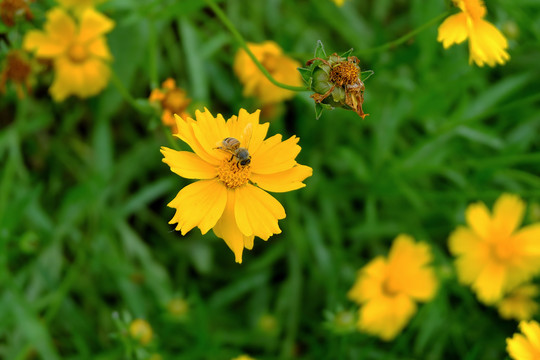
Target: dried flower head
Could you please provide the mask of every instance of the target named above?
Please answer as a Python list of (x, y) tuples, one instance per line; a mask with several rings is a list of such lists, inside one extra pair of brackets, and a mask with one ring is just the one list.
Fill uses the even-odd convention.
[(29, 4), (35, 0), (4, 0), (0, 2), (0, 19), (8, 26), (14, 26), (17, 17), (24, 16), (29, 21), (33, 19), (33, 15), (29, 6)]
[(31, 66), (20, 51), (12, 50), (7, 55), (0, 74), (0, 92), (5, 93), (6, 89), (6, 82), (11, 81), (15, 86), (17, 95), (20, 99), (24, 98), (23, 86), (26, 88), (27, 92), (31, 92), (30, 82)]
[(331, 109), (334, 107), (340, 107), (353, 110), (360, 116), (364, 118), (369, 115), (364, 113), (362, 106), (364, 101), (364, 95), (365, 86), (361, 76), (365, 73), (373, 73), (370, 71), (362, 72), (360, 67), (358, 58), (351, 55), (352, 49), (342, 55), (334, 54), (327, 56), (322, 44), (319, 40), (315, 53), (315, 57), (306, 63), (307, 68), (298, 68), (309, 88), (315, 93), (310, 96), (315, 100), (317, 118), (319, 118), (323, 108)]

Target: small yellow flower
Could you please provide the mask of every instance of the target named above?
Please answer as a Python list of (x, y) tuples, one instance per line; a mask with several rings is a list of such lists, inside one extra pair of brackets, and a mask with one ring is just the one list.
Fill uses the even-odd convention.
[(178, 297), (170, 300), (167, 304), (167, 309), (170, 315), (175, 318), (180, 319), (184, 317), (188, 314), (189, 310), (189, 304), (184, 298)]
[(153, 331), (149, 323), (142, 319), (134, 319), (129, 326), (129, 332), (132, 338), (136, 339), (138, 341), (143, 345), (147, 345), (152, 341), (153, 335)]
[(161, 119), (164, 125), (169, 126), (173, 134), (177, 133), (178, 130), (176, 125), (176, 121), (173, 114), (177, 114), (185, 119), (188, 115), (185, 111), (191, 101), (186, 95), (185, 91), (176, 87), (175, 79), (169, 78), (162, 83), (162, 89), (153, 89), (148, 100), (159, 104), (163, 110)]
[(95, 95), (104, 89), (108, 82), (110, 74), (110, 69), (107, 62), (111, 57), (104, 35), (114, 27), (114, 22), (100, 13), (92, 9), (87, 9), (77, 17), (77, 21), (64, 10), (60, 8), (55, 8), (47, 13), (47, 20), (44, 31), (32, 30), (27, 33), (24, 39), (24, 49), (35, 52), (38, 58), (53, 60), (55, 72), (55, 78), (49, 91), (55, 101), (61, 101), (73, 94), (83, 98)]
[[(259, 99), (262, 104), (266, 104), (280, 102), (294, 97), (295, 92), (281, 88), (271, 83), (255, 64), (244, 50), (240, 49), (236, 54), (233, 67), (237, 76), (244, 87), (243, 96), (253, 96)], [(274, 41), (266, 41), (260, 44), (248, 43), (248, 47), (253, 53), (259, 62), (265, 67), (275, 80), (288, 85), (295, 86), (302, 86), (302, 79), (296, 68), (300, 67), (300, 63), (284, 55), (281, 48)]]
[[(281, 135), (275, 135), (265, 140), (269, 123), (259, 124), (259, 111), (250, 114), (242, 108), (237, 116), (233, 116), (226, 121), (220, 113), (216, 118), (206, 108), (204, 112), (196, 111), (196, 120), (189, 118), (185, 120), (176, 115), (178, 133), (174, 135), (188, 144), (194, 152), (180, 151), (162, 147), (163, 161), (168, 164), (173, 172), (186, 178), (199, 180), (183, 188), (167, 206), (176, 208), (176, 212), (169, 224), (177, 224), (176, 229), (184, 235), (197, 225), (203, 234), (212, 229), (217, 236), (223, 239), (235, 255), (236, 262), (241, 263), (243, 248), (252, 249), (255, 235), (267, 241), (271, 235), (281, 233), (277, 220), (285, 218), (285, 211), (281, 204), (264, 190), (275, 192), (286, 192), (304, 187), (303, 180), (312, 175), (312, 168), (296, 163), (295, 159), (301, 149), (297, 144), (299, 139), (295, 136), (281, 142)], [(233, 150), (227, 150), (227, 145), (234, 142), (243, 154), (235, 155)], [(242, 161), (238, 158), (242, 155)]]
[(23, 85), (27, 92), (31, 92), (30, 81), (31, 68), (30, 64), (19, 51), (13, 51), (8, 52), (5, 63), (1, 72), (0, 73), (0, 92), (5, 93), (6, 89), (5, 86), (8, 81), (11, 81), (15, 86), (18, 98), (22, 99), (24, 96)]
[(525, 322), (527, 321), (520, 321), (519, 328), (523, 334), (516, 334), (511, 338), (506, 338), (507, 347), (507, 351), (512, 359), (517, 360), (535, 360), (540, 359), (540, 325), (535, 321)]
[(454, 44), (459, 44), (469, 38), (469, 63), (475, 62), (479, 66), (486, 64), (492, 67), (498, 64), (504, 64), (510, 57), (506, 50), (508, 47), (508, 42), (502, 33), (494, 26), (482, 18), (486, 15), (486, 9), (482, 0), (453, 0), (454, 4), (461, 9), (462, 12), (449, 17), (439, 26), (437, 41), (442, 42), (445, 50)]
[(424, 243), (415, 243), (414, 239), (407, 235), (399, 235), (394, 241), (387, 259), (381, 256), (374, 259), (359, 271), (355, 284), (349, 292), (348, 297), (360, 305), (358, 324), (359, 330), (379, 337), (387, 341), (392, 340), (407, 324), (417, 310), (416, 301), (423, 302), (431, 300), (435, 295), (437, 283), (433, 269), (428, 265), (432, 260), (429, 246)]
[(87, 8), (91, 8), (100, 3), (104, 2), (106, 0), (56, 0), (61, 6), (67, 9), (73, 10), (75, 13), (79, 13), (87, 9)]
[(345, 1), (346, 0), (332, 0), (336, 5), (340, 7), (343, 6), (343, 5)]
[(465, 214), (468, 227), (459, 226), (450, 236), (449, 241), (450, 252), (457, 257), (455, 263), (459, 280), (464, 284), (470, 285), (477, 294), (479, 300), (487, 304), (493, 304), (502, 299), (505, 294), (520, 284), (529, 280), (532, 276), (540, 271), (540, 223), (528, 226), (518, 231), (525, 209), (525, 204), (517, 195), (502, 194), (495, 203), (492, 217), (486, 206), (481, 202), (469, 205)]
[(536, 285), (530, 284), (526, 284), (518, 287), (500, 301), (497, 306), (500, 316), (505, 319), (530, 320), (538, 310), (538, 304), (534, 299), (539, 293), (539, 289)]
[(230, 360), (256, 360), (256, 359), (244, 354), (242, 355), (241, 355)]

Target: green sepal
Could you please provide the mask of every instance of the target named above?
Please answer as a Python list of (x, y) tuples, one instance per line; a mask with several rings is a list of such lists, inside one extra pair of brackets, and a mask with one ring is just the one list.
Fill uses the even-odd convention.
[(346, 59), (352, 54), (353, 50), (353, 48), (350, 49), (339, 56)]
[(370, 77), (374, 74), (374, 71), (372, 70), (365, 70), (367, 71), (362, 71), (360, 74), (360, 79), (363, 81), (367, 80)]
[(311, 68), (300, 68), (302, 67), (297, 68), (303, 79), (308, 88), (311, 89), (312, 81), (312, 72), (313, 74), (312, 66), (309, 67)]
[(325, 59), (328, 57), (325, 51), (323, 43), (319, 40), (318, 39), (317, 44), (314, 54), (315, 59), (316, 58), (320, 58)]
[(315, 103), (315, 110), (316, 120), (317, 120), (321, 117), (323, 109), (323, 106), (319, 103)]

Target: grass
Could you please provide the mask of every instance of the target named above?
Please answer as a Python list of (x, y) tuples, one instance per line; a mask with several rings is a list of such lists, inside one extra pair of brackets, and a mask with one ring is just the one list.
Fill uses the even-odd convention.
[[(511, 59), (505, 66), (480, 68), (469, 64), (466, 44), (443, 50), (434, 24), (402, 44), (380, 51), (369, 50), (400, 38), (453, 7), (443, 1), (347, 1), (341, 9), (328, 0), (281, 1), (219, 1), (219, 5), (246, 40), (256, 42), (272, 39), (301, 62), (311, 59), (317, 40), (323, 41), (329, 53), (352, 49), (364, 68), (375, 72), (366, 83), (364, 110), (371, 115), (364, 120), (346, 110), (325, 111), (317, 122), (309, 93), (301, 93), (280, 108), (269, 132), (300, 136), (302, 149), (297, 161), (314, 169), (305, 189), (285, 194), (274, 194), (287, 210), (287, 218), (279, 222), (283, 232), (266, 242), (256, 239), (253, 251), (246, 251), (240, 266), (222, 240), (195, 230), (183, 237), (167, 224), (174, 212), (165, 206), (188, 181), (172, 174), (161, 160), (159, 146), (169, 146), (158, 116), (146, 102), (150, 90), (170, 76), (192, 97), (191, 111), (205, 107), (228, 118), (242, 108), (253, 111), (258, 107), (255, 100), (242, 97), (242, 88), (230, 69), (238, 44), (203, 1), (110, 0), (99, 7), (117, 23), (108, 37), (115, 76), (106, 90), (94, 98), (53, 103), (47, 92), (52, 76), (46, 73), (36, 76), (33, 93), (20, 101), (11, 87), (0, 101), (0, 359), (148, 359), (157, 352), (165, 359), (230, 359), (243, 353), (263, 359), (505, 359), (505, 339), (517, 330), (517, 322), (500, 319), (496, 311), (479, 303), (471, 291), (457, 283), (446, 243), (451, 230), (464, 222), (464, 210), (469, 203), (482, 200), (490, 206), (502, 192), (518, 193), (528, 204), (540, 203), (540, 68), (540, 3), (529, 0), (487, 1), (488, 19), (500, 28), (517, 25), (518, 35), (509, 38)], [(345, 296), (353, 284), (356, 271), (376, 255), (386, 254), (394, 237), (405, 232), (432, 245), (442, 285), (434, 301), (424, 304), (402, 334), (388, 343), (358, 332), (341, 334), (325, 324), (325, 314), (356, 307)], [(0, 57), (19, 46), (27, 29), (40, 28), (52, 0), (32, 4), (35, 20), (0, 29)], [(156, 338), (149, 347), (140, 346), (127, 335), (127, 322), (140, 317), (150, 322)], [(176, 320), (167, 310), (167, 302), (179, 296), (189, 301), (187, 316)], [(276, 323), (268, 329), (261, 328), (259, 320), (270, 314)], [(539, 222), (538, 214), (529, 209), (525, 222)]]

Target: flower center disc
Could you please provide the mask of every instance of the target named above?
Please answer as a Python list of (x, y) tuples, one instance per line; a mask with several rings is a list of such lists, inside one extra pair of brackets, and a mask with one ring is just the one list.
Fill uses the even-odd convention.
[(512, 257), (513, 253), (513, 248), (509, 242), (507, 241), (501, 241), (491, 246), (491, 253), (493, 257), (497, 260), (502, 263), (505, 263)]
[(68, 51), (68, 55), (71, 60), (76, 63), (78, 63), (82, 62), (87, 59), (88, 55), (88, 53), (86, 49), (83, 45), (79, 44), (72, 44)]
[(399, 290), (396, 285), (395, 282), (390, 279), (387, 279), (383, 281), (382, 286), (382, 290), (383, 294), (389, 297), (393, 297), (399, 294)]
[(233, 189), (241, 186), (246, 184), (248, 181), (251, 173), (249, 165), (244, 166), (239, 164), (236, 158), (233, 155), (233, 158), (228, 157), (227, 159), (223, 160), (221, 164), (218, 169), (218, 179), (222, 182), (229, 188)]
[(330, 72), (330, 81), (341, 86), (344, 85), (352, 85), (358, 82), (359, 78), (359, 69), (355, 63), (349, 62), (341, 62), (332, 68)]
[(163, 106), (168, 109), (172, 110), (174, 112), (181, 112), (182, 109), (187, 106), (186, 102), (185, 93), (181, 90), (175, 89), (168, 92), (165, 97), (163, 101)]

